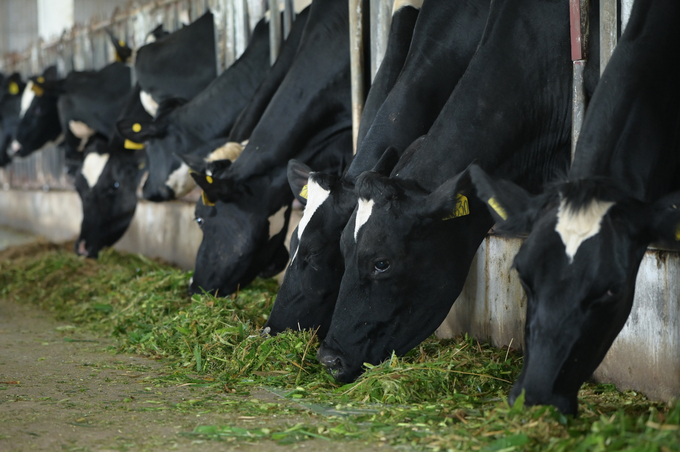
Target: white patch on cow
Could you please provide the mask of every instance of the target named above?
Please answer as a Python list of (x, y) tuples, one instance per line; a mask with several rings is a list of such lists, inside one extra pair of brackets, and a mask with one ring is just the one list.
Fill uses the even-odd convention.
[(284, 205), (274, 214), (268, 217), (269, 227), (269, 239), (271, 240), (272, 237), (281, 232), (285, 224), (285, 213), (288, 207), (287, 205)]
[(356, 217), (354, 236), (356, 242), (360, 228), (368, 221), (371, 215), (374, 204), (374, 200), (366, 200), (359, 197), (358, 203), (358, 207)]
[(297, 14), (298, 14), (304, 9), (311, 4), (312, 0), (294, 0), (294, 9), (296, 13)]
[(151, 116), (155, 118), (158, 108), (158, 103), (154, 100), (150, 94), (144, 91), (140, 91), (140, 100), (144, 108)]
[[(300, 240), (306, 227), (317, 210), (326, 200), (330, 196), (330, 191), (325, 189), (318, 184), (310, 177), (308, 180), (308, 195), (307, 202), (297, 229), (298, 240)], [(297, 254), (297, 249), (291, 261), (292, 262), (294, 260)]]
[(586, 240), (596, 235), (600, 230), (602, 219), (607, 212), (615, 203), (606, 201), (594, 200), (588, 205), (575, 211), (568, 205), (566, 200), (562, 200), (557, 215), (557, 222), (555, 230), (560, 236), (565, 246), (566, 252), (571, 264), (581, 244)]
[(222, 146), (213, 151), (205, 160), (207, 162), (212, 162), (220, 160), (229, 160), (233, 162), (237, 159), (242, 152), (245, 145), (237, 142), (227, 142)]
[(21, 98), (21, 103), (20, 118), (22, 118), (30, 107), (35, 97), (35, 93), (33, 90), (33, 85), (34, 85), (32, 81), (28, 81)]
[(11, 148), (9, 153), (10, 155), (10, 157), (12, 157), (21, 150), (21, 145), (17, 140), (13, 140), (11, 144)]
[(393, 15), (402, 8), (407, 7), (405, 6), (410, 6), (416, 9), (421, 9), (424, 0), (395, 0), (393, 4), (393, 8), (392, 15)]
[(85, 158), (81, 172), (87, 182), (89, 187), (95, 187), (102, 173), (109, 158), (109, 154), (99, 154), (95, 152), (90, 152)]
[(182, 197), (191, 191), (195, 187), (195, 183), (193, 179), (190, 175), (190, 168), (183, 162), (180, 167), (171, 173), (166, 181), (166, 185), (173, 190), (176, 198)]
[(69, 128), (72, 133), (78, 138), (88, 138), (95, 134), (96, 131), (83, 122), (79, 121), (71, 120), (69, 122)]
[(70, 120), (69, 123), (69, 128), (73, 135), (81, 139), (81, 141), (77, 149), (79, 151), (83, 151), (87, 142), (90, 137), (96, 133), (96, 131), (88, 126), (88, 125), (80, 121)]
[(155, 42), (157, 40), (153, 33), (149, 33), (145, 39), (145, 44), (149, 44)]

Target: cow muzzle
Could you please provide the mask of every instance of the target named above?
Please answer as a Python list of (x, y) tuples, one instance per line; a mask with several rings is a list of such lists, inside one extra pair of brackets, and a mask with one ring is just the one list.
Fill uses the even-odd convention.
[(75, 246), (75, 250), (76, 254), (84, 256), (88, 256), (88, 253), (85, 240), (79, 240), (76, 244)]
[(322, 364), (335, 380), (342, 383), (350, 383), (357, 379), (361, 373), (361, 368), (357, 369), (353, 369), (348, 364), (347, 360), (337, 351), (327, 346), (325, 342), (321, 344), (321, 345), (317, 353), (317, 360)]
[(566, 415), (576, 415), (578, 407), (577, 394), (571, 396), (555, 393), (551, 391), (547, 391), (542, 388), (531, 385), (525, 385), (518, 382), (513, 387), (509, 395), (508, 401), (510, 405), (514, 404), (519, 396), (524, 392), (524, 402), (525, 406), (545, 405), (551, 405), (555, 407), (562, 413)]

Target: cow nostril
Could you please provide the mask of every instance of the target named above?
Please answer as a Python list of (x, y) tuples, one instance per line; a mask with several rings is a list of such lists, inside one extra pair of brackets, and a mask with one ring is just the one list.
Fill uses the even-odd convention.
[(80, 240), (76, 245), (76, 254), (81, 255), (87, 256), (88, 252), (86, 248), (86, 244), (85, 240)]

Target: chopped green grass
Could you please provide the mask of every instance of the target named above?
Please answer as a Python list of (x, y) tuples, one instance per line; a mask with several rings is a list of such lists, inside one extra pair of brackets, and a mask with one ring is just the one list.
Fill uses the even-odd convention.
[[(53, 312), (59, 318), (101, 335), (117, 337), (120, 352), (132, 352), (163, 359), (170, 370), (162, 383), (209, 385), (229, 395), (219, 408), (248, 415), (290, 415), (290, 403), (314, 415), (309, 422), (253, 428), (233, 426), (201, 425), (187, 435), (230, 441), (255, 441), (266, 439), (286, 443), (308, 439), (333, 440), (354, 439), (427, 450), (668, 451), (680, 450), (680, 406), (651, 402), (636, 392), (619, 393), (612, 385), (585, 384), (580, 394), (580, 417), (565, 417), (551, 407), (524, 408), (520, 401), (510, 408), (505, 398), (522, 365), (522, 355), (514, 350), (496, 349), (466, 336), (448, 340), (429, 339), (402, 358), (394, 356), (378, 366), (369, 366), (364, 376), (351, 385), (338, 386), (315, 359), (318, 340), (311, 332), (289, 332), (273, 337), (259, 336), (275, 297), (276, 283), (270, 280), (258, 280), (237, 294), (222, 299), (206, 295), (189, 297), (186, 292), (189, 274), (175, 268), (137, 255), (104, 251), (97, 262), (74, 255), (70, 247), (41, 244), (13, 248), (0, 254), (0, 296), (22, 303), (31, 304)], [(263, 389), (285, 396), (285, 403), (264, 403), (248, 399), (250, 392)]]

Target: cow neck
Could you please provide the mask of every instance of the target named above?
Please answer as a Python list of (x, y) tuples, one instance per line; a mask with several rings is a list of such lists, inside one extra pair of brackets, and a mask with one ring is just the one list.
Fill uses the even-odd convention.
[(297, 156), (311, 137), (320, 133), (332, 135), (351, 126), (349, 62), (348, 13), (346, 1), (334, 0), (329, 2), (312, 4), (309, 17), (295, 61), (276, 92), (262, 117), (255, 128), (243, 153), (233, 165), (233, 171), (241, 179), (246, 179), (256, 174), (261, 174), (286, 165), (289, 159)]
[(477, 48), (487, 21), (490, 0), (479, 0), (463, 2), (452, 2), (448, 0), (429, 0), (424, 3), (417, 20), (408, 56), (398, 80), (377, 113), (347, 173), (347, 178), (352, 181), (361, 173), (372, 168), (389, 145), (402, 152), (417, 138), (427, 133), (433, 124), (469, 65)]
[(263, 18), (258, 24), (246, 50), (241, 57), (218, 77), (204, 90), (188, 103), (178, 109), (176, 117), (183, 127), (199, 138), (204, 140), (227, 135), (241, 112), (249, 103), (268, 71), (270, 54), (269, 47), (269, 29)]
[[(531, 190), (539, 190), (541, 185), (534, 180), (548, 178), (556, 166), (565, 171), (569, 157), (571, 117), (571, 67), (569, 55), (569, 25), (567, 4), (562, 2), (544, 2), (527, 0), (495, 1), (490, 8), (489, 20), (479, 47), (466, 72), (421, 145), (405, 165), (398, 165), (393, 174), (399, 177), (417, 180), (424, 188), (432, 190), (451, 177), (461, 172), (474, 160), (486, 170), (516, 181)], [(531, 174), (532, 180), (525, 180)]]
[[(680, 89), (666, 89), (680, 79), (680, 60), (665, 58), (666, 52), (672, 52), (680, 41), (680, 30), (673, 24), (678, 14), (670, 14), (662, 8), (649, 8), (649, 13), (633, 15), (602, 78), (601, 84), (607, 85), (609, 89), (596, 91), (586, 116), (583, 129), (577, 145), (574, 163), (569, 174), (569, 180), (599, 177), (606, 177), (619, 181), (625, 181), (621, 186), (631, 196), (641, 200), (652, 201), (666, 193), (680, 188), (678, 181), (680, 134)], [(647, 6), (648, 1), (637, 0), (641, 8)], [(673, 82), (660, 83), (662, 78)]]
[(234, 142), (242, 142), (249, 139), (254, 129), (291, 66), (297, 51), (307, 20), (311, 8), (307, 7), (296, 17), (288, 37), (282, 45), (280, 54), (262, 82), (251, 100), (239, 116), (230, 132), (229, 139)]

